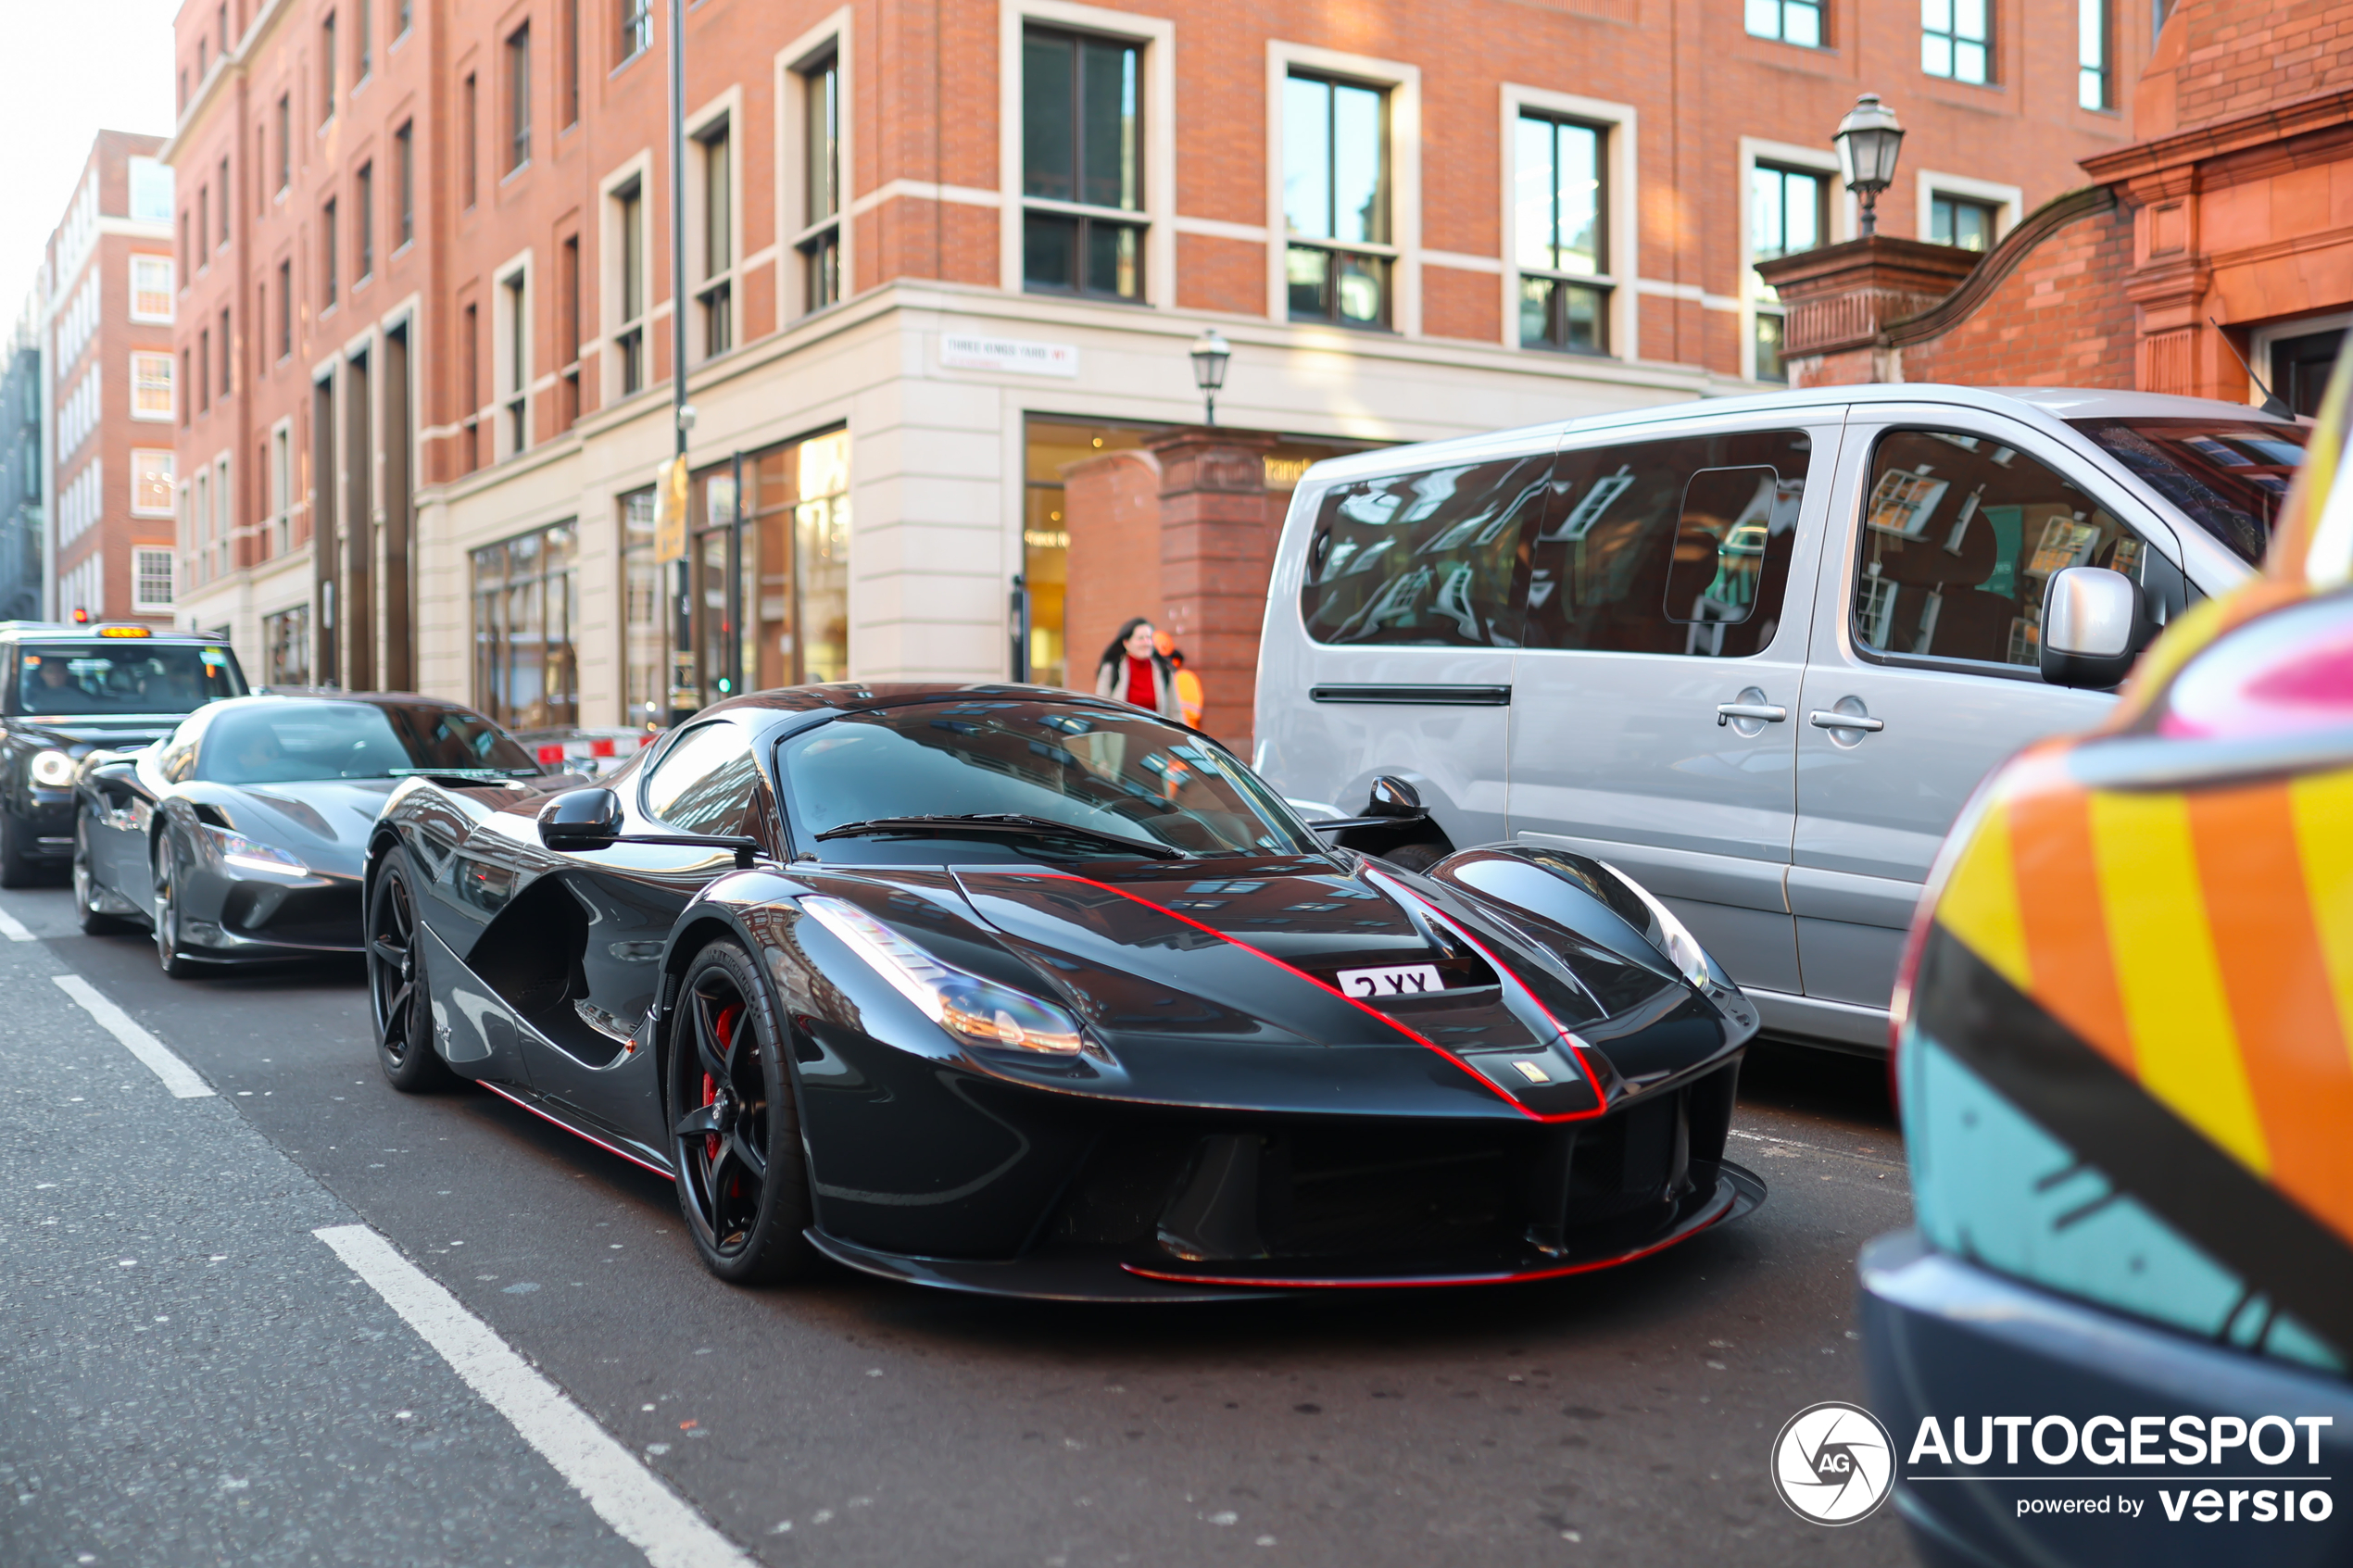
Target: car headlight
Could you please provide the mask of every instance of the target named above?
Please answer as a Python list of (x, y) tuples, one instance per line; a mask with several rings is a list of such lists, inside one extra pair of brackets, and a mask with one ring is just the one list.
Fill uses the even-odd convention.
[(34, 754), (30, 765), (31, 777), (36, 785), (52, 788), (65, 788), (72, 784), (75, 768), (74, 759), (69, 754), (58, 749), (43, 749)]
[(1076, 1055), (1084, 1047), (1077, 1022), (1053, 1005), (939, 962), (852, 904), (823, 895), (802, 897), (800, 907), (934, 1022), (962, 1041), (975, 1045), (1063, 1056)]
[(1657, 923), (1660, 933), (1659, 945), (1665, 955), (1690, 983), (1705, 991), (1714, 984), (1706, 956), (1698, 941), (1668, 909), (1638, 882), (1605, 860), (1600, 863), (1641, 900)]
[(295, 875), (306, 875), (309, 868), (296, 857), (278, 847), (252, 840), (231, 831), (208, 824), (205, 830), (216, 849), (226, 863), (245, 869)]

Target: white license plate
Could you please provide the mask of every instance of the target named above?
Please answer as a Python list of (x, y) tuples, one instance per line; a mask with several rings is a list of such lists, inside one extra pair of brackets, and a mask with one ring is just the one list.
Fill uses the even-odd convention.
[(1420, 964), (1355, 969), (1338, 972), (1337, 978), (1340, 991), (1353, 997), (1369, 997), (1420, 994), (1443, 990), (1443, 982), (1435, 964)]

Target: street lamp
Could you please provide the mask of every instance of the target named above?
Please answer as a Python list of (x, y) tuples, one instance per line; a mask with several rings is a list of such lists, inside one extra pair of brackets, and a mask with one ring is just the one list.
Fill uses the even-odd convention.
[(1838, 149), (1846, 185), (1860, 200), (1860, 235), (1866, 239), (1874, 235), (1876, 224), (1875, 203), (1877, 194), (1891, 184), (1905, 132), (1893, 112), (1882, 106), (1877, 94), (1864, 94), (1841, 122), (1832, 138)]
[(1215, 395), (1222, 388), (1231, 353), (1230, 345), (1214, 327), (1205, 330), (1194, 341), (1189, 350), (1196, 383), (1205, 396), (1205, 423), (1214, 426)]

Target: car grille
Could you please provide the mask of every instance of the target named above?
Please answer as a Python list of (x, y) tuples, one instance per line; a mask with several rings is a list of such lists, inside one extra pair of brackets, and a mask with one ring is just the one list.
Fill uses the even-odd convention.
[(231, 889), (224, 901), (223, 922), (233, 933), (259, 940), (300, 946), (358, 949), (361, 943), (361, 905), (358, 885), (316, 888), (290, 888), (241, 884)]

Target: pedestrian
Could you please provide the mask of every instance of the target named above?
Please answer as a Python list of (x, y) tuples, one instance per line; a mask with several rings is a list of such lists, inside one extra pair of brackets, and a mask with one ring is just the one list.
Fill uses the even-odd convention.
[(1126, 622), (1102, 654), (1095, 687), (1098, 696), (1115, 698), (1172, 719), (1182, 716), (1176, 696), (1174, 668), (1155, 646), (1155, 628), (1147, 618), (1136, 617)]
[(1173, 636), (1164, 630), (1155, 633), (1155, 648), (1168, 662), (1174, 671), (1175, 686), (1183, 721), (1189, 727), (1200, 729), (1205, 707), (1205, 696), (1200, 677), (1189, 670), (1183, 651), (1176, 646)]

